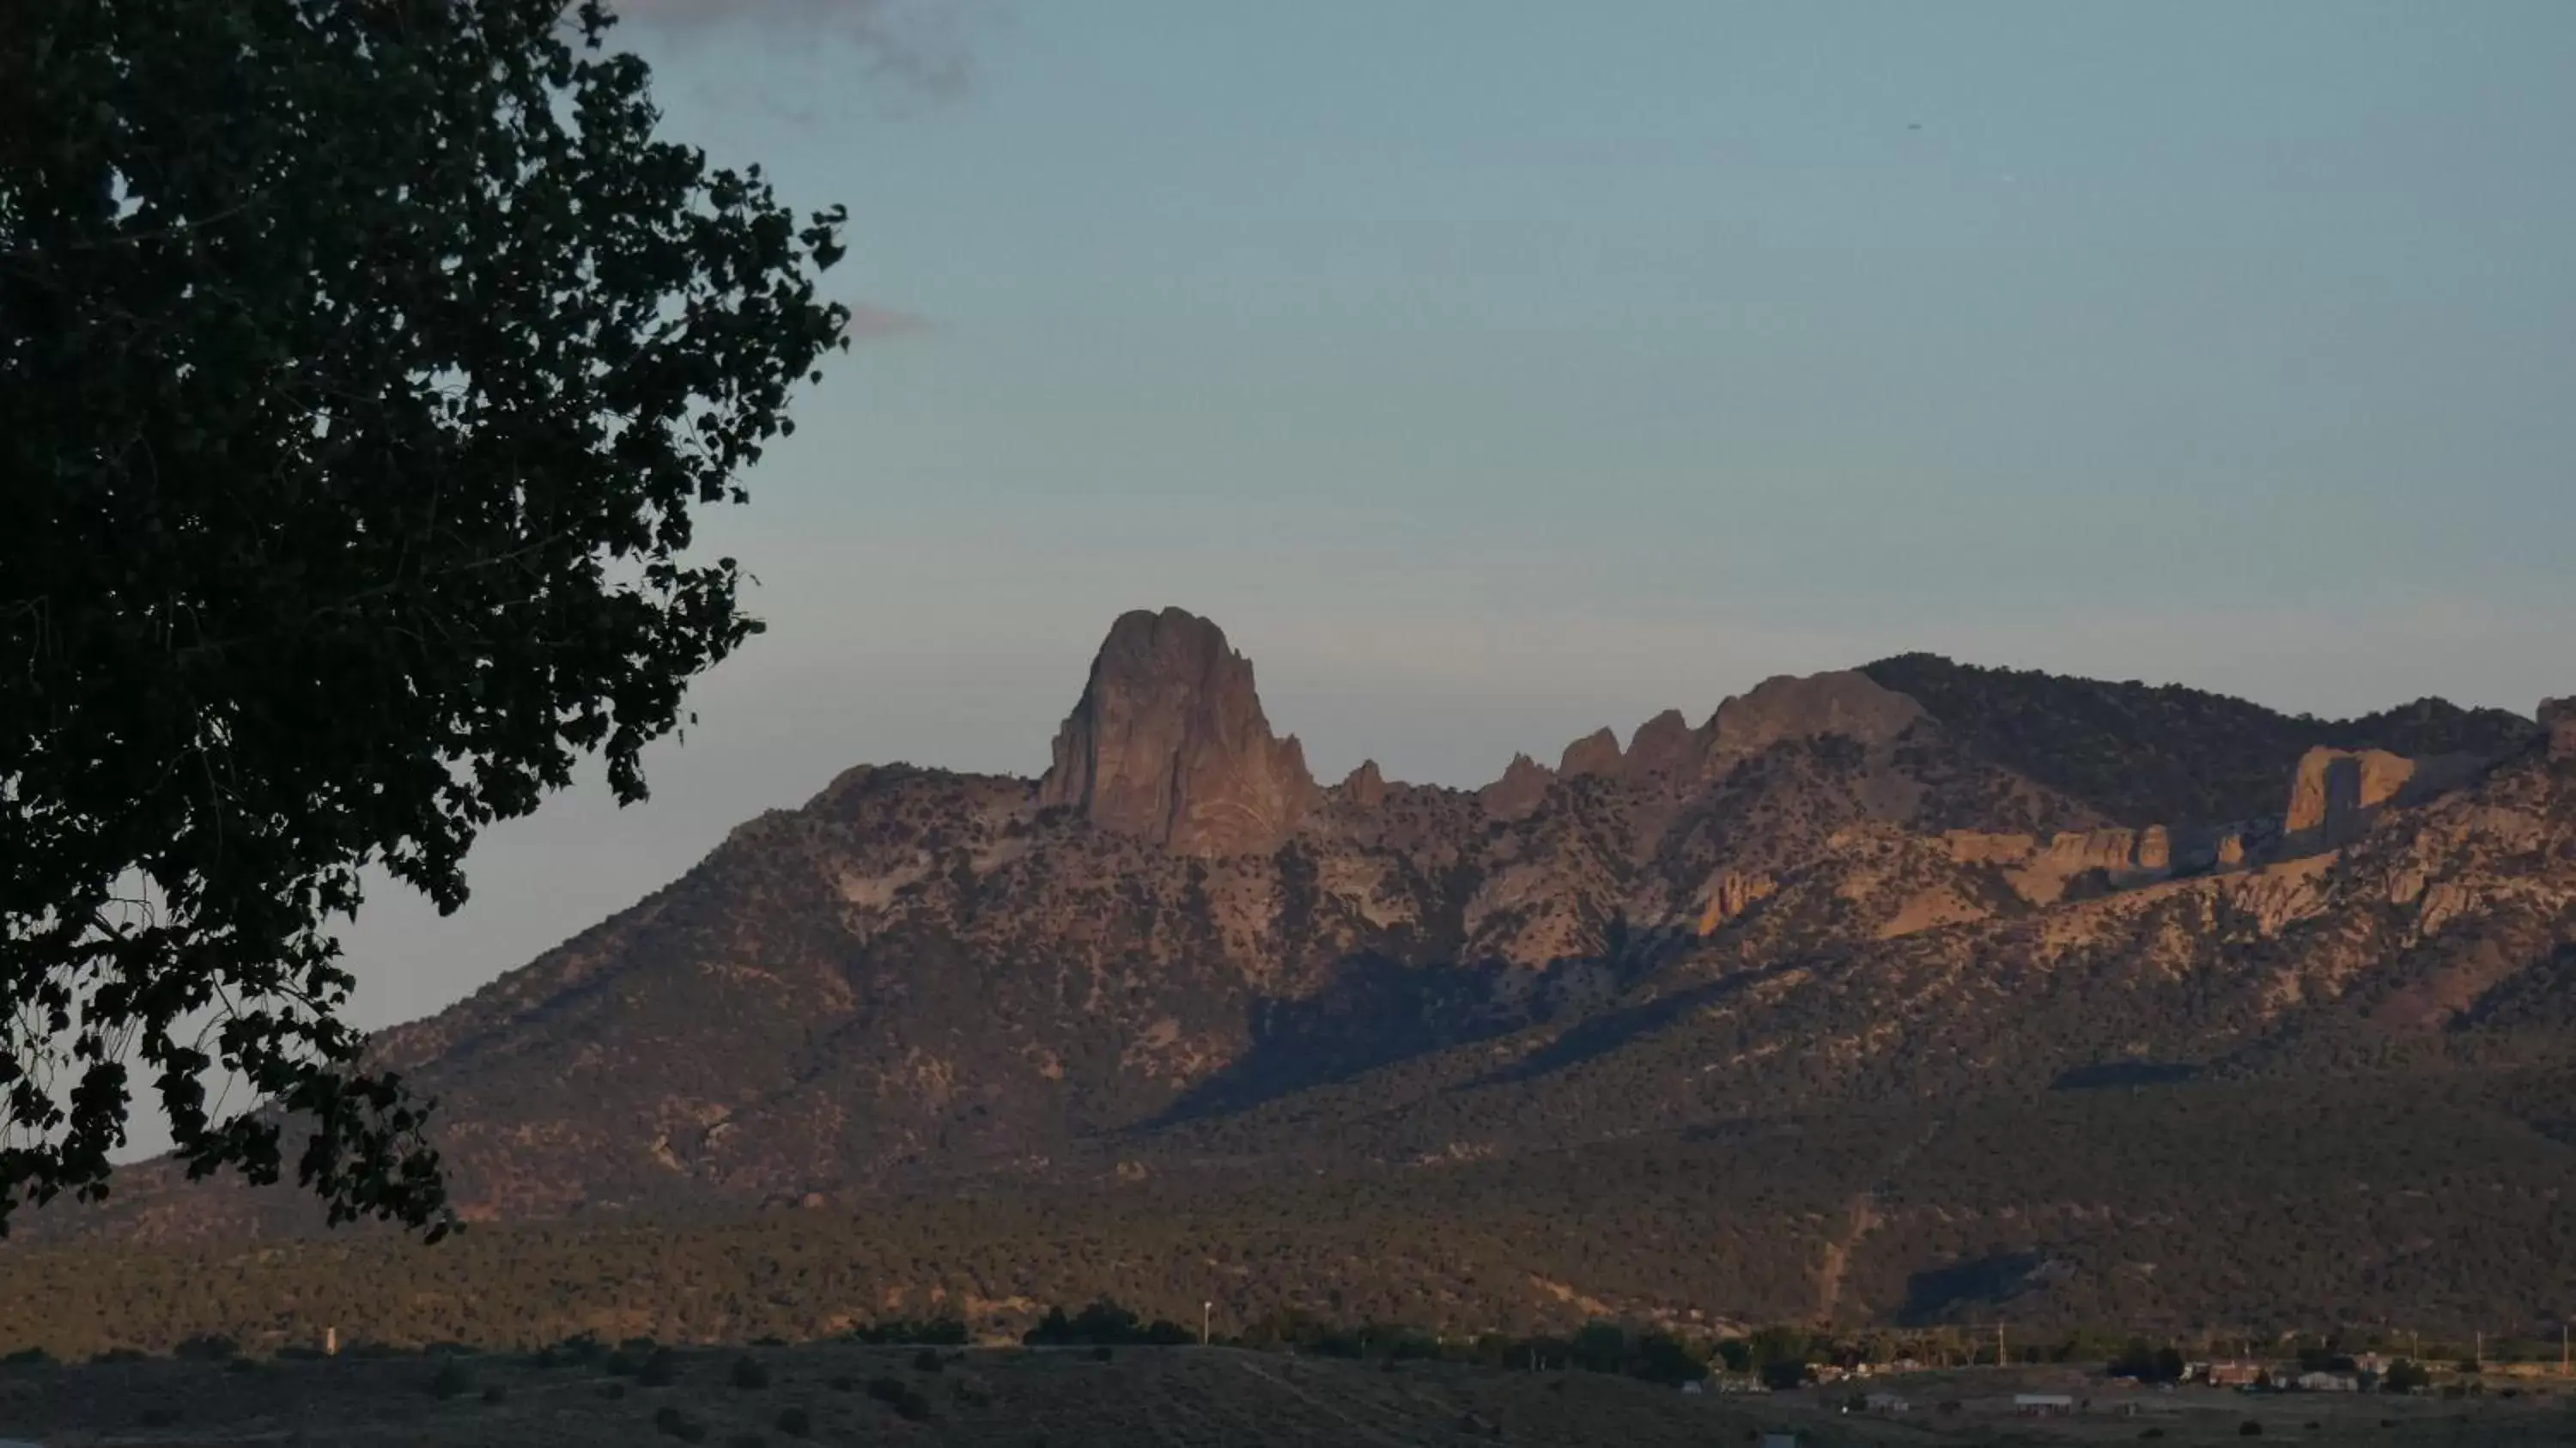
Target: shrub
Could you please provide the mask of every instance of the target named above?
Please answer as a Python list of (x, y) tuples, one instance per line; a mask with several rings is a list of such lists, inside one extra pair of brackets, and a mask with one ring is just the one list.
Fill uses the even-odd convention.
[(827, 1384), (832, 1390), (845, 1393), (858, 1391), (860, 1386), (859, 1380), (854, 1376), (845, 1374), (831, 1378)]
[(473, 1386), (470, 1374), (461, 1362), (451, 1358), (443, 1360), (428, 1384), (428, 1390), (433, 1396), (443, 1399), (454, 1398), (470, 1390)]
[(1807, 1381), (1811, 1374), (1810, 1366), (1805, 1361), (1794, 1359), (1780, 1359), (1763, 1364), (1760, 1375), (1764, 1385), (1775, 1391), (1787, 1391), (1796, 1389)]
[[(961, 1346), (968, 1342), (969, 1336), (965, 1323), (956, 1318), (935, 1318), (923, 1321), (896, 1319), (851, 1329), (846, 1336), (849, 1341), (878, 1345), (900, 1345), (923, 1344)], [(1054, 1313), (1058, 1321), (1062, 1320), (1061, 1308)]]
[(664, 1405), (656, 1411), (653, 1421), (656, 1429), (663, 1434), (691, 1443), (702, 1441), (706, 1433), (705, 1427), (676, 1405)]
[(177, 1423), (181, 1415), (178, 1408), (166, 1404), (143, 1409), (139, 1415), (140, 1425), (149, 1428), (169, 1427)]
[(627, 1393), (627, 1386), (622, 1383), (610, 1383), (601, 1386), (598, 1390), (598, 1395), (604, 1399), (613, 1400), (623, 1399)]
[(2264, 1428), (2258, 1420), (2248, 1419), (2241, 1424), (2238, 1431), (2240, 1436), (2261, 1436), (2264, 1432)]
[(734, 1435), (728, 1441), (728, 1448), (767, 1448), (767, 1441), (761, 1434), (747, 1432)]
[(638, 1383), (648, 1387), (664, 1387), (675, 1383), (681, 1375), (680, 1359), (669, 1348), (655, 1348), (637, 1372)]
[(173, 1348), (173, 1356), (184, 1360), (203, 1361), (227, 1361), (239, 1355), (238, 1344), (229, 1337), (213, 1334), (201, 1334), (184, 1339)]
[(495, 1405), (505, 1402), (508, 1396), (506, 1387), (499, 1384), (485, 1386), (481, 1395), (484, 1404)]
[(9, 1353), (1, 1362), (9, 1366), (41, 1366), (50, 1364), (52, 1359), (45, 1349), (40, 1346), (32, 1346)]
[(880, 1377), (870, 1381), (866, 1388), (871, 1397), (888, 1405), (900, 1416), (911, 1421), (925, 1421), (930, 1415), (930, 1405), (926, 1396), (909, 1384), (891, 1377)]
[(912, 1366), (915, 1371), (934, 1374), (943, 1371), (943, 1362), (939, 1353), (933, 1348), (923, 1348), (912, 1358)]
[(746, 1390), (762, 1390), (770, 1386), (771, 1378), (768, 1368), (760, 1361), (748, 1355), (743, 1355), (736, 1359), (731, 1368), (731, 1381), (736, 1388)]
[(613, 1376), (633, 1376), (640, 1366), (638, 1359), (622, 1349), (609, 1352), (601, 1363), (602, 1370)]
[(812, 1421), (809, 1411), (802, 1407), (789, 1407), (779, 1413), (775, 1426), (779, 1432), (789, 1437), (802, 1438), (810, 1437), (812, 1433)]
[(1104, 1362), (1111, 1361), (1114, 1355), (1114, 1351), (1110, 1346), (1102, 1345), (1092, 1349), (1090, 1356), (1095, 1360)]

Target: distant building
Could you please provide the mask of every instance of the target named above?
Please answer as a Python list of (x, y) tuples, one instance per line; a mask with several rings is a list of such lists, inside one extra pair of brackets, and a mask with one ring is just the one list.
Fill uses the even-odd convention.
[(2021, 1393), (2014, 1396), (2015, 1411), (2027, 1416), (2054, 1416), (2074, 1413), (2076, 1404), (2071, 1394)]
[(2266, 1372), (2262, 1364), (2237, 1361), (2214, 1361), (2206, 1365), (2205, 1378), (2212, 1386), (2229, 1387), (2240, 1387), (2260, 1385), (2266, 1381)]
[(1701, 1395), (1707, 1392), (1707, 1386), (1704, 1380), (1698, 1379), (1691, 1379), (1683, 1382), (1680, 1387), (1680, 1391), (1686, 1395)]
[(2314, 1392), (2358, 1392), (2359, 1383), (2356, 1377), (2347, 1374), (2319, 1371), (2302, 1374), (2294, 1380), (2300, 1390)]
[(2356, 1355), (2353, 1359), (2354, 1368), (2356, 1372), (2376, 1377), (2385, 1375), (2391, 1360), (2381, 1353), (2372, 1352)]
[(1912, 1411), (1911, 1401), (1893, 1392), (1880, 1391), (1867, 1394), (1864, 1400), (1865, 1409), (1870, 1412), (1884, 1414), (1902, 1414)]

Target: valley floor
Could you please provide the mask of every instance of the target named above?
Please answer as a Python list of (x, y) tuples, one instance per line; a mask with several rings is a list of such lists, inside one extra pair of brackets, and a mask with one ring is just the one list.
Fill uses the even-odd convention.
[[(223, 1444), (349, 1445), (355, 1448), (502, 1448), (691, 1442), (726, 1448), (789, 1448), (796, 1443), (1165, 1448), (1257, 1448), (1301, 1444), (1418, 1448), (1476, 1443), (1547, 1445), (1734, 1445), (1769, 1431), (1797, 1431), (1805, 1448), (1872, 1445), (2085, 1444), (2155, 1440), (2170, 1448), (2244, 1442), (2251, 1421), (2265, 1442), (2419, 1448), (2556, 1444), (2576, 1438), (2576, 1395), (2541, 1393), (2473, 1400), (2118, 1389), (2076, 1370), (1968, 1371), (1878, 1381), (1912, 1405), (1889, 1419), (1836, 1412), (1851, 1388), (1756, 1396), (1693, 1395), (1594, 1373), (1518, 1373), (1445, 1364), (1380, 1365), (1219, 1349), (991, 1350), (939, 1353), (935, 1372), (912, 1350), (814, 1345), (680, 1351), (675, 1380), (655, 1387), (587, 1365), (510, 1356), (273, 1361), (246, 1368), (164, 1360), (0, 1369), (0, 1439), (30, 1439), (52, 1448), (210, 1448)], [(2081, 1414), (2042, 1421), (2013, 1414), (2014, 1392), (2064, 1392), (2086, 1403)], [(735, 1369), (746, 1356), (759, 1365), (760, 1386), (741, 1386)]]

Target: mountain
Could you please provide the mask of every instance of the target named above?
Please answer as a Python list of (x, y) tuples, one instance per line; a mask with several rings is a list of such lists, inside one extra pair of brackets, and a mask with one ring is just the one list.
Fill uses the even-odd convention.
[[(659, 1233), (854, 1232), (868, 1272), (724, 1310), (724, 1321), (812, 1326), (909, 1301), (1041, 1302), (1108, 1290), (1181, 1304), (1218, 1290), (1244, 1311), (1293, 1303), (1468, 1325), (1618, 1313), (1702, 1320), (2256, 1322), (2539, 1320), (2575, 1231), (2576, 708), (2545, 704), (2537, 720), (2430, 700), (2349, 721), (2316, 721), (2201, 692), (1970, 667), (1923, 655), (1758, 685), (1695, 726), (1677, 712), (1572, 741), (1553, 768), (1523, 756), (1475, 792), (1388, 781), (1373, 762), (1324, 787), (1264, 713), (1250, 665), (1209, 621), (1172, 609), (1117, 619), (1038, 781), (888, 765), (849, 770), (803, 805), (748, 821), (682, 879), (373, 1049), (431, 1095), (459, 1209), (505, 1241), (563, 1243), (569, 1224), (654, 1223)], [(194, 1251), (310, 1226), (292, 1194), (188, 1183), (162, 1163), (129, 1170), (105, 1209), (37, 1214), (38, 1232)]]

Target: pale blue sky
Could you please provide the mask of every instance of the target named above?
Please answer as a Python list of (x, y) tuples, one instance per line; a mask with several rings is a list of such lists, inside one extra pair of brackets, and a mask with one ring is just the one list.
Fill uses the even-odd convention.
[(924, 319), (843, 359), (712, 539), (757, 571), (772, 632), (706, 684), (687, 747), (659, 750), (656, 801), (620, 815), (594, 789), (494, 834), (472, 862), (476, 900), (448, 922), (389, 892), (348, 937), (370, 1023), (429, 1011), (667, 880), (758, 809), (801, 801), (847, 764), (889, 760), (1034, 773), (1112, 615), (1172, 603), (1214, 615), (1256, 661), (1271, 714), (1329, 777), (1374, 754), (1394, 776), (1470, 785), (1604, 722), (1624, 730), (1668, 703), (1698, 716), (1767, 673), (1835, 668), (1901, 650), (2218, 687), (2291, 708), (2351, 712), (2432, 692), (2520, 709), (2576, 685), (2576, 163), (2576, 5), (2565, 3), (1534, 4), (732, 0), (660, 0), (624, 36), (655, 60), (671, 129), (729, 160), (763, 160), (790, 198), (850, 204), (855, 251), (830, 281), (842, 296)]

